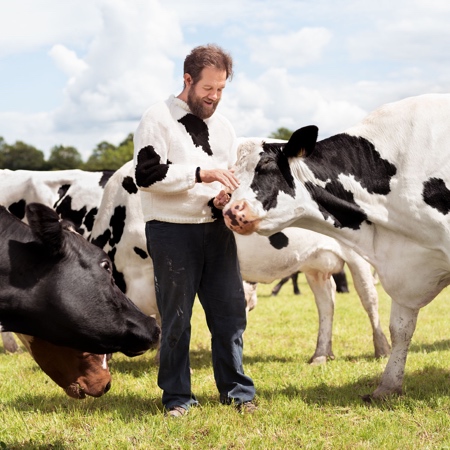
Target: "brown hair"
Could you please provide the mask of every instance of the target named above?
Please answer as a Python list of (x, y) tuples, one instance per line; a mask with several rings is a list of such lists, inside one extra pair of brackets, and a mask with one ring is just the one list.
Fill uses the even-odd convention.
[(227, 75), (227, 79), (232, 79), (233, 73), (233, 61), (231, 55), (223, 50), (222, 48), (215, 44), (208, 44), (204, 46), (198, 46), (191, 50), (190, 54), (185, 58), (184, 65), (184, 73), (187, 73), (191, 75), (194, 84), (199, 81), (203, 68), (208, 67), (213, 67), (220, 70), (225, 70)]

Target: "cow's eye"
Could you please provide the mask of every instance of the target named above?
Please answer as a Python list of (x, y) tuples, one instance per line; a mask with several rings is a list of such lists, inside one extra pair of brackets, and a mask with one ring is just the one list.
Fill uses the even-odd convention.
[(107, 260), (103, 260), (100, 265), (101, 265), (102, 269), (103, 268), (110, 273), (112, 272), (111, 269), (111, 265), (109, 261)]

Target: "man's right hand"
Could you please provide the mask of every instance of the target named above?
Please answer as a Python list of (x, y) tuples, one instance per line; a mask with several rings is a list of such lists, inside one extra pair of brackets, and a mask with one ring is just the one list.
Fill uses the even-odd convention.
[(239, 185), (239, 181), (234, 175), (233, 170), (217, 169), (200, 169), (200, 177), (203, 183), (210, 183), (216, 181), (220, 182), (229, 192), (233, 192)]

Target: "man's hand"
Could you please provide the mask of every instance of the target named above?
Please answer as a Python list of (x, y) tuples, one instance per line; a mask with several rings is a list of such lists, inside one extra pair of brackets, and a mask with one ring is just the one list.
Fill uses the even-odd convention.
[(222, 210), (226, 204), (230, 201), (230, 195), (225, 192), (225, 190), (221, 190), (219, 194), (214, 198), (213, 202), (215, 207), (218, 209)]
[(233, 169), (229, 170), (221, 169), (200, 169), (200, 177), (203, 183), (210, 183), (216, 181), (220, 182), (221, 184), (231, 192), (235, 190), (239, 185), (238, 179), (234, 176)]

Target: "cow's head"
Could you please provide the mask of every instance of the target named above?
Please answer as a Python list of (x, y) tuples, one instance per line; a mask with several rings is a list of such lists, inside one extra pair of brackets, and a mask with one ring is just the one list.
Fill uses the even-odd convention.
[(304, 203), (309, 196), (306, 191), (299, 189), (292, 171), (291, 164), (294, 158), (310, 155), (313, 150), (316, 142), (318, 130), (314, 125), (298, 129), (287, 143), (269, 143), (262, 139), (250, 139), (244, 142), (239, 146), (235, 174), (241, 184), (233, 193), (230, 201), (222, 211), (227, 225), (231, 230), (241, 234), (249, 234), (256, 231), (262, 234), (272, 234), (292, 224), (304, 212)]
[[(9, 288), (15, 297), (14, 304), (10, 304), (10, 313), (1, 318), (3, 330), (32, 335), (55, 344), (98, 354), (122, 352), (129, 356), (140, 354), (152, 347), (158, 342), (160, 332), (155, 319), (143, 314), (114, 283), (111, 261), (103, 251), (87, 241), (80, 235), (66, 228), (54, 210), (40, 204), (32, 203), (27, 206), (27, 218), (33, 235), (19, 240), (12, 239), (8, 241), (10, 273)], [(17, 228), (28, 226), (17, 220)], [(26, 235), (26, 229), (20, 232)]]
[(46, 374), (71, 397), (77, 399), (83, 399), (87, 396), (99, 397), (108, 392), (111, 386), (111, 375), (109, 371), (106, 355), (100, 355), (82, 352), (71, 348), (54, 345), (41, 339), (26, 335), (17, 334), (19, 338), (37, 363)]

